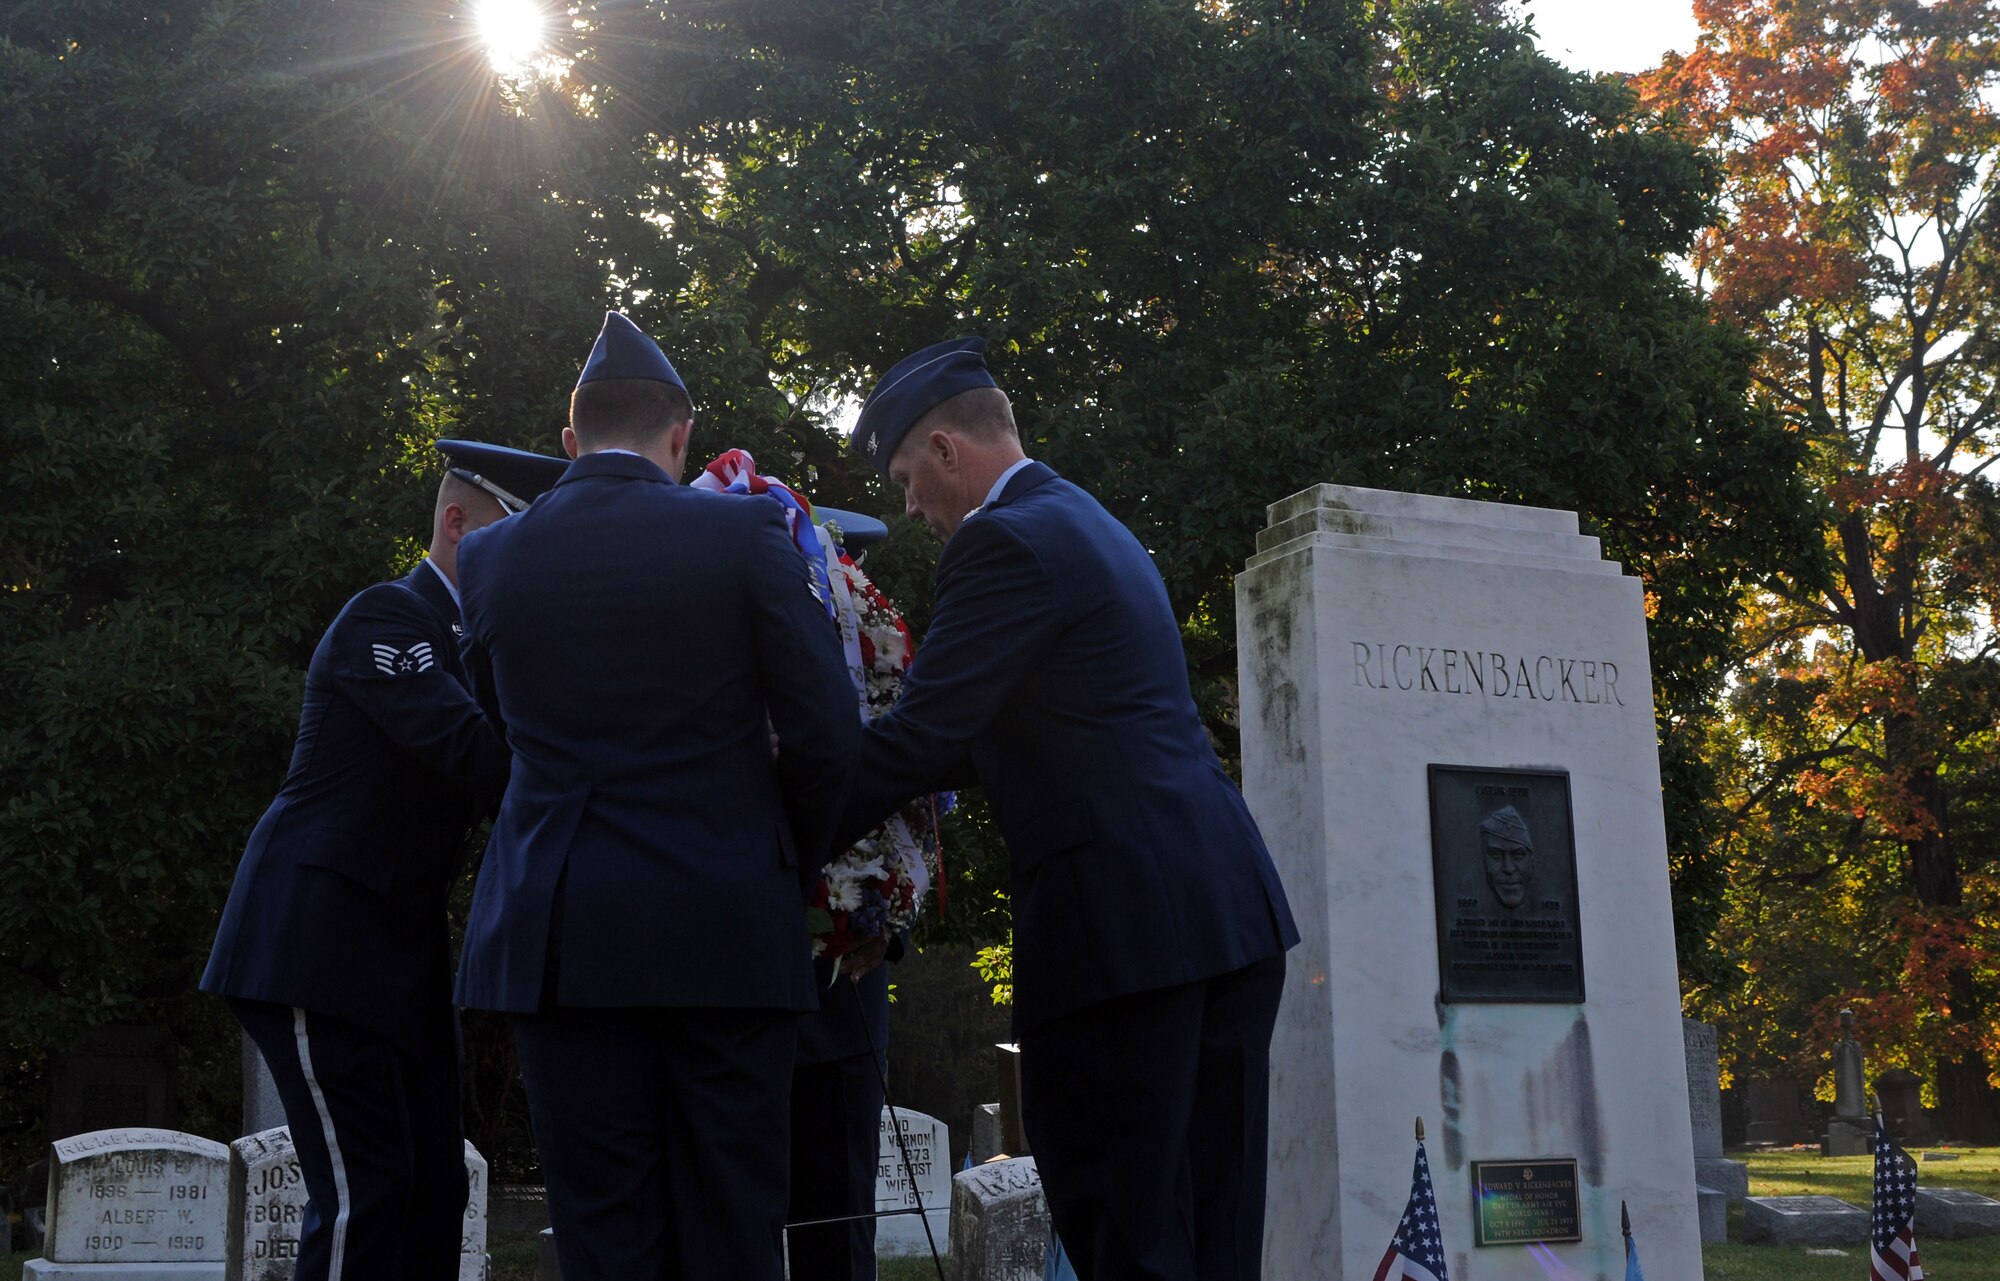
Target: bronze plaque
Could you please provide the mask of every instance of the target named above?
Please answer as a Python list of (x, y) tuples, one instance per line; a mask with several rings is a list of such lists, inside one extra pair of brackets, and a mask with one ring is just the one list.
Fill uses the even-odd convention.
[(1441, 1000), (1446, 1003), (1581, 1003), (1585, 998), (1575, 854), (1568, 774), (1563, 771), (1483, 768), (1432, 764), (1429, 768), (1435, 902)]
[(1579, 1202), (1578, 1163), (1574, 1158), (1527, 1161), (1472, 1161), (1471, 1166), (1475, 1199), (1475, 1246), (1573, 1242), (1582, 1240)]

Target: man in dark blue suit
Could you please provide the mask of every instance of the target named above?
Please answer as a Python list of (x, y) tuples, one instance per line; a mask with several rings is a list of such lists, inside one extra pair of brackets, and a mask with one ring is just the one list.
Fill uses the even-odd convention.
[(468, 539), (460, 559), (474, 688), (502, 725), (515, 762), (476, 885), (457, 986), (461, 1005), (511, 1012), (566, 1281), (777, 1281), (786, 1202), (789, 1090), (798, 1014), (817, 1008), (803, 900), (826, 856), (859, 726), (837, 636), (775, 500), (711, 495), (680, 485), (693, 418), (687, 390), (655, 343), (612, 312), (578, 381), (563, 442), (578, 461), (532, 511)]
[(311, 659), (295, 748), (285, 783), (249, 838), (200, 988), (226, 996), (272, 1070), (309, 1193), (295, 1275), (303, 1281), (432, 1281), (456, 1275), (467, 1188), (459, 1110), (457, 1022), (451, 999), (447, 898), (468, 829), (505, 786), (509, 755), (464, 685), (455, 556), (463, 536), (524, 506), (563, 473), (567, 461), (469, 442), (439, 442), (452, 465), (438, 493), (428, 558), (405, 578), (369, 587), (350, 601), (323, 637)]
[(1276, 871), (1239, 793), (1218, 762), (1190, 695), (1177, 621), (1146, 549), (1089, 495), (1023, 454), (1009, 405), (985, 366), (981, 339), (963, 339), (924, 349), (890, 369), (867, 400), (854, 432), (855, 446), (905, 492), (907, 510), (946, 540), (936, 572), (935, 613), (898, 705), (867, 730), (841, 837), (864, 829), (910, 797), (976, 773), (1010, 852), (1016, 1030), (1022, 1046), (1022, 1113), (1057, 1229), (1083, 1281), (1254, 1281), (1260, 1274), (1268, 1104), (1268, 1049), (1282, 982), (1284, 951), (1298, 939)]

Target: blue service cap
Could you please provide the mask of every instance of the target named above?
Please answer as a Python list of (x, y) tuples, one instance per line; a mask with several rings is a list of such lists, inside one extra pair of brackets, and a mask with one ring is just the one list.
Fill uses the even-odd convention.
[(907, 433), (931, 408), (964, 391), (997, 386), (984, 361), (985, 339), (966, 337), (935, 344), (909, 356), (887, 371), (865, 402), (851, 439), (853, 447), (866, 455), (880, 475), (887, 476), (890, 459)]
[(881, 520), (859, 513), (815, 504), (813, 508), (814, 517), (821, 525), (832, 525), (838, 528), (840, 545), (850, 553), (860, 552), (886, 539), (889, 531), (887, 525)]
[(606, 313), (602, 328), (580, 374), (577, 385), (608, 379), (643, 379), (669, 383), (687, 393), (687, 388), (658, 344), (622, 313), (614, 310)]
[(447, 458), (451, 474), (491, 495), (510, 512), (520, 512), (560, 479), (569, 466), (569, 460), (493, 444), (453, 439), (437, 441), (437, 447)]

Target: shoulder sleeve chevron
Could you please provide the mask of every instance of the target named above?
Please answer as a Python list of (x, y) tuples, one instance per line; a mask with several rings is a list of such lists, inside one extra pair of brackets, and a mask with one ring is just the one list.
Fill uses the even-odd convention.
[(329, 636), (331, 672), (336, 690), (353, 702), (390, 740), (449, 779), (496, 793), (505, 785), (510, 756), (449, 661), (456, 643), (422, 599), (395, 583), (369, 588), (349, 603)]

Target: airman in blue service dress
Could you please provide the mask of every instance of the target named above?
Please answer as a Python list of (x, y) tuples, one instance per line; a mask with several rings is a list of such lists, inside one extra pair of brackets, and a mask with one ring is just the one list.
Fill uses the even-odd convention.
[[(1283, 954), (1299, 937), (1272, 862), (1239, 792), (1217, 761), (1190, 694), (1177, 621), (1147, 550), (1088, 494), (1039, 463), (1021, 460), (952, 534), (937, 563), (935, 613), (897, 706), (867, 729), (840, 839), (865, 829), (901, 803), (974, 771), (1010, 852), (1016, 1030), (1022, 1045), (1022, 1112), (1056, 1227), (1083, 1281), (1255, 1281), (1260, 1270), (1268, 1105), (1268, 1048), (1282, 982)], [(924, 349), (890, 369), (864, 405), (854, 442), (885, 476), (898, 445), (930, 410), (965, 391), (995, 387), (977, 338)]]
[(509, 754), (464, 685), (456, 588), (448, 572), (456, 528), (524, 505), (565, 470), (567, 461), (469, 442), (440, 442), (463, 489), (456, 519), (441, 500), (430, 558), (400, 580), (376, 584), (351, 599), (325, 634), (310, 661), (298, 734), (286, 780), (248, 840), (200, 988), (227, 997), (273, 1072), (309, 1194), (295, 1275), (303, 1281), (436, 1281), (456, 1275), (466, 1186), (459, 1112), (457, 1022), (451, 1001), (447, 898), (468, 829), (505, 784)]
[[(459, 974), (460, 1004), (512, 1013), (562, 1270), (567, 1281), (777, 1281), (787, 1189), (789, 1089), (799, 1014), (816, 1008), (803, 899), (828, 854), (845, 771), (860, 733), (837, 636), (773, 500), (713, 496), (684, 486), (640, 452), (586, 451), (532, 511), (467, 539), (461, 560), (469, 661), (476, 690), (501, 719), (515, 761), (474, 893)], [(686, 390), (655, 343), (614, 312), (579, 380), (578, 406), (593, 380), (662, 382)], [(579, 413), (571, 422), (581, 448), (594, 449)]]

